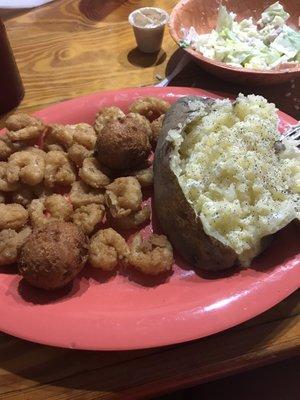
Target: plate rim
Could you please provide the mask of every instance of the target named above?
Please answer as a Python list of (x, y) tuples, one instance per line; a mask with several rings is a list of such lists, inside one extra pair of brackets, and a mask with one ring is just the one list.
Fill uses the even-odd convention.
[[(226, 330), (258, 315), (264, 312), (281, 301), (300, 287), (299, 278), (297, 281), (296, 269), (299, 265), (299, 260), (295, 260), (296, 266), (291, 265), (285, 273), (283, 277), (290, 282), (288, 288), (281, 289), (277, 286), (283, 272), (279, 273), (280, 277), (272, 278), (263, 282), (278, 291), (277, 295), (266, 300), (263, 307), (257, 306), (244, 313), (242, 317), (230, 320), (217, 329), (213, 326), (205, 332), (194, 329), (192, 334), (177, 335), (173, 333), (173, 338), (166, 339), (157, 337), (147, 340), (143, 339), (139, 342), (136, 342), (132, 345), (126, 341), (119, 340), (117, 345), (105, 345), (101, 344), (101, 339), (95, 344), (81, 342), (79, 339), (76, 343), (70, 339), (69, 343), (59, 337), (47, 336), (44, 338), (35, 337), (34, 333), (27, 333), (22, 334), (22, 328), (18, 333), (15, 329), (3, 326), (0, 318), (0, 331), (32, 342), (64, 348), (70, 348), (86, 350), (129, 350), (150, 348), (186, 342), (204, 337)], [(78, 100), (89, 101), (100, 96), (110, 95), (114, 93), (137, 93), (141, 95), (150, 91), (155, 95), (154, 92), (163, 94), (178, 97), (193, 94), (204, 95), (208, 97), (225, 97), (234, 98), (234, 96), (223, 93), (210, 92), (199, 88), (179, 87), (169, 87), (163, 88), (145, 87), (139, 88), (129, 88), (100, 91), (53, 104), (33, 113), (35, 115), (45, 117), (48, 112), (52, 113), (63, 104), (70, 105)], [(296, 120), (283, 112), (279, 111), (279, 115), (290, 123), (295, 123)], [(4, 305), (0, 295), (0, 307)], [(265, 290), (259, 286), (254, 290)], [(74, 331), (73, 334), (78, 335), (79, 332)], [(289, 277), (285, 276), (289, 273)], [(199, 324), (199, 320), (195, 325)]]

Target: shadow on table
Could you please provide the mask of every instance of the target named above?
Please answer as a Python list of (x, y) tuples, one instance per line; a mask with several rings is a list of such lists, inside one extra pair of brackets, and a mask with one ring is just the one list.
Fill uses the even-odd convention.
[(151, 66), (157, 66), (161, 64), (165, 61), (166, 57), (166, 53), (162, 48), (160, 51), (153, 53), (145, 53), (141, 52), (137, 47), (133, 49), (131, 49), (128, 53), (127, 58), (128, 60), (132, 65), (144, 68)]
[[(276, 85), (260, 87), (243, 86), (224, 81), (205, 71), (196, 62), (192, 61), (173, 79), (169, 86), (176, 86), (197, 87), (220, 94), (225, 93), (236, 95), (241, 92), (245, 94), (255, 94), (264, 96), (269, 102), (274, 102), (279, 109), (284, 112), (297, 119), (300, 119), (300, 78)], [(177, 49), (170, 58), (166, 67), (165, 76), (169, 75), (174, 69), (184, 53), (183, 49)]]
[[(159, 348), (146, 350), (122, 351), (82, 351), (56, 348), (32, 343), (13, 338), (7, 335), (1, 336), (0, 368), (14, 375), (13, 381), (9, 382), (6, 390), (4, 378), (1, 389), (4, 396), (6, 391), (12, 396), (14, 391), (20, 389), (19, 378), (29, 380), (25, 384), (22, 380), (22, 387), (25, 396), (27, 387), (32, 396), (38, 396), (48, 392), (59, 397), (64, 389), (71, 390), (67, 394), (72, 397), (73, 389), (75, 397), (88, 396), (87, 392), (95, 392), (95, 396), (101, 397), (101, 391), (107, 398), (118, 397), (117, 393), (121, 393), (127, 398), (146, 398), (142, 395), (150, 392), (153, 396), (161, 393), (163, 387), (166, 391), (176, 390), (179, 386), (175, 382), (182, 382), (183, 373), (187, 377), (189, 386), (212, 380), (224, 375), (225, 371), (216, 368), (217, 363), (225, 359), (235, 360), (232, 369), (226, 370), (227, 375), (234, 373), (243, 365), (242, 359), (247, 352), (255, 353), (257, 348), (261, 349), (269, 343), (280, 332), (286, 330), (290, 326), (291, 322), (288, 318), (279, 322), (280, 316), (285, 317), (292, 313), (299, 302), (299, 293), (294, 293), (283, 307), (281, 303), (259, 316), (226, 332), (191, 342)], [(271, 356), (268, 361), (263, 357), (260, 364), (274, 361)], [(254, 325), (256, 330), (247, 334), (242, 331), (251, 329)], [(152, 385), (154, 379), (160, 381), (161, 385)], [(275, 324), (269, 322), (278, 320)], [(250, 363), (248, 368), (255, 365)], [(276, 360), (281, 359), (278, 355)]]
[(33, 10), (32, 8), (30, 9), (4, 9), (0, 8), (0, 18), (5, 22), (13, 18), (15, 18), (26, 14)]
[[(101, 21), (114, 12), (114, 16), (120, 14), (115, 10), (119, 8), (124, 4), (127, 3), (127, 0), (100, 0), (102, 1), (96, 0), (81, 0), (79, 3), (79, 10), (84, 16), (90, 20), (95, 21)], [(127, 6), (124, 11), (128, 11)]]

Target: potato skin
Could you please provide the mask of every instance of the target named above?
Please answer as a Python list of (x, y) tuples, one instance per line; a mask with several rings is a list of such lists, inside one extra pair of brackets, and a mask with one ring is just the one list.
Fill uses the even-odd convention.
[(200, 101), (204, 102), (208, 111), (213, 103), (213, 99), (207, 99), (195, 96), (181, 98), (167, 111), (159, 138), (155, 153), (154, 164), (154, 192), (155, 208), (159, 221), (164, 232), (168, 237), (172, 244), (178, 251), (193, 267), (205, 270), (212, 271), (222, 270), (232, 267), (237, 261), (237, 255), (234, 250), (206, 234), (203, 229), (202, 222), (188, 202), (179, 184), (176, 176), (170, 168), (170, 163), (172, 147), (171, 143), (166, 141), (166, 137), (169, 131), (178, 127), (181, 123), (183, 127), (189, 122), (189, 118), (196, 109)]

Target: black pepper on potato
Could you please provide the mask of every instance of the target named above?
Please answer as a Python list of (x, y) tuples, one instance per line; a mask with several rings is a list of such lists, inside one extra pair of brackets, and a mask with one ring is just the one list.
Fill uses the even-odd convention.
[(289, 143), (289, 151), (278, 154), (275, 144), (281, 138), (277, 128), (278, 120), (275, 106), (259, 96), (240, 94), (234, 103), (227, 99), (217, 100), (193, 96), (179, 99), (166, 113), (154, 156), (154, 193), (155, 207), (162, 229), (176, 249), (184, 256), (192, 267), (213, 271), (227, 269), (237, 264), (247, 268), (253, 259), (263, 251), (273, 235), (295, 219), (299, 218), (299, 178), (296, 172), (299, 168), (299, 151)]

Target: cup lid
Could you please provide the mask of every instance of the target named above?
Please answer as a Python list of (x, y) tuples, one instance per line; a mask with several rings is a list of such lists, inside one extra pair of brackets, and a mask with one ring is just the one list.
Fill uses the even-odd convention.
[(164, 10), (160, 8), (154, 7), (145, 7), (134, 10), (129, 16), (128, 20), (131, 25), (138, 28), (145, 29), (153, 29), (161, 26), (167, 23), (169, 18), (169, 14)]

